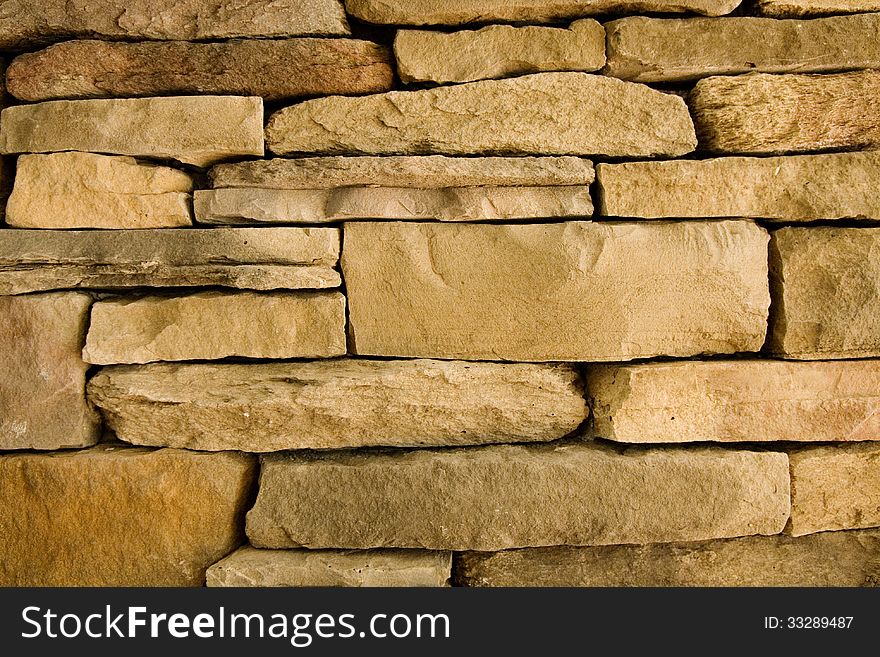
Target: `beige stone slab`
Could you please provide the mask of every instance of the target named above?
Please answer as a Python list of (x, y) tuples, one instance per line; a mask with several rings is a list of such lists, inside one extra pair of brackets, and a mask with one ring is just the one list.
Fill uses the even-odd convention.
[(766, 232), (749, 221), (701, 223), (617, 224), (583, 222), (523, 225), (357, 222), (346, 224), (342, 263), (350, 308), (350, 331), (354, 353), (368, 355), (526, 361), (595, 361), (759, 350), (764, 341), (768, 306)]
[(320, 35), (342, 35), (350, 33), (340, 0), (144, 0), (79, 0), (75, 3), (64, 0), (3, 0), (0, 18), (0, 47), (17, 49), (49, 41), (73, 37), (104, 37), (133, 40), (156, 40), (179, 39), (187, 40), (222, 39), (247, 36), (272, 37), (315, 34)]
[(757, 0), (757, 6), (760, 12), (765, 15), (782, 17), (795, 16), (808, 16), (880, 11), (880, 2), (876, 0)]
[(577, 430), (588, 414), (579, 375), (574, 368), (562, 365), (501, 364), (427, 360), (383, 361), (338, 359), (313, 362), (246, 364), (161, 364), (142, 367), (103, 368), (89, 383), (89, 395), (119, 439), (141, 445), (159, 445), (208, 450), (276, 451), (289, 449), (388, 446), (460, 445), (554, 440)]
[(82, 228), (118, 229), (125, 228), (166, 228), (192, 225), (191, 194), (193, 182), (188, 174), (171, 168), (138, 163), (134, 158), (74, 152), (45, 154), (23, 155), (18, 158), (13, 191), (7, 203), (6, 221), (9, 226), (24, 228), (50, 228), (59, 229)]
[(573, 156), (549, 157), (452, 157), (440, 155), (419, 156), (340, 156), (297, 158), (274, 158), (216, 165), (209, 172), (213, 188), (308, 189), (312, 190), (354, 186), (375, 186), (429, 189), (455, 187), (493, 186), (500, 187), (533, 186), (589, 185), (595, 178), (592, 162)]
[(346, 352), (345, 325), (345, 297), (337, 292), (294, 293), (205, 292), (178, 297), (149, 297), (103, 301), (94, 304), (83, 356), (91, 364), (144, 363), (156, 361), (209, 360), (231, 357), (278, 359), (340, 356)]
[(799, 441), (851, 441), (880, 440), (880, 361), (866, 360), (819, 362), (792, 362), (768, 360), (714, 360), (622, 365), (590, 365), (586, 371), (587, 388), (592, 402), (594, 430), (597, 436), (622, 442), (639, 443)]
[(828, 358), (880, 357), (880, 267), (876, 255), (880, 246), (880, 228), (850, 228), (812, 227), (808, 228), (785, 228), (774, 232), (770, 250), (771, 287), (775, 301), (771, 318), (769, 347), (775, 353), (788, 358), (811, 360)]
[(338, 287), (341, 283), (339, 272), (335, 270), (340, 250), (340, 230), (333, 228), (219, 228), (209, 229), (86, 231), (23, 230), (0, 230), (0, 294), (15, 294), (56, 289), (109, 289), (139, 287), (183, 287), (216, 286), (258, 290)]
[(86, 402), (85, 391), (87, 366), (81, 356), (91, 298), (77, 292), (16, 297), (0, 297), (0, 365), (5, 380), (0, 388), (0, 450), (19, 449), (53, 449), (88, 446), (96, 443), (100, 433), (100, 419)]
[(90, 151), (103, 153), (169, 159), (204, 167), (226, 158), (250, 155), (263, 156), (263, 120), (262, 99), (257, 97), (213, 96), (176, 96), (170, 97), (114, 99), (61, 100), (8, 107), (2, 111), (0, 126), (0, 153), (40, 153), (60, 151)]
[(512, 550), (493, 553), (468, 552), (455, 558), (455, 583), (466, 586), (615, 587), (731, 587), (735, 586), (836, 587), (876, 586), (880, 581), (880, 530), (863, 530), (819, 534), (796, 538), (785, 536), (749, 537), (688, 543), (586, 547), (555, 547)]
[(603, 73), (624, 79), (648, 83), (688, 81), (714, 75), (732, 75), (756, 71), (768, 73), (790, 73), (830, 72), (864, 68), (880, 68), (880, 14), (861, 14), (806, 20), (781, 20), (753, 17), (697, 18), (680, 19), (637, 17), (622, 18), (603, 24), (607, 33), (608, 60)]
[(803, 448), (789, 453), (791, 471), (792, 503), (791, 519), (786, 529), (787, 533), (797, 536), (831, 530), (868, 528), (880, 526), (880, 445), (873, 443)]
[(288, 190), (245, 188), (227, 188), (197, 191), (194, 195), (195, 216), (199, 223), (216, 224), (318, 223), (376, 219), (460, 221), (479, 221), (592, 216), (593, 208), (589, 186), (570, 186), (554, 187), (466, 187), (425, 189), (382, 187), (346, 187), (312, 190)]
[(250, 547), (243, 547), (207, 570), (207, 583), (208, 587), (268, 587), (273, 586), (296, 587), (445, 587), (450, 576), (452, 555), (447, 551), (403, 550), (388, 549), (356, 551), (330, 550), (261, 550)]
[(689, 540), (781, 532), (789, 515), (788, 470), (786, 454), (713, 449), (685, 450), (679, 448), (619, 451), (592, 443), (539, 446), (497, 446), (450, 450), (420, 450), (377, 454), (352, 452), (264, 457), (258, 498), (247, 519), (247, 534), (256, 547), (362, 548), (393, 547), (488, 551), (516, 547), (568, 544), (587, 545)]
[(677, 156), (692, 152), (696, 145), (692, 122), (682, 98), (644, 86), (598, 75), (574, 72), (542, 73), (504, 80), (491, 80), (413, 91), (397, 91), (363, 97), (314, 99), (274, 112), (266, 129), (267, 148), (274, 153), (412, 155), (429, 154), (474, 155), (597, 155), (630, 157)]
[(880, 197), (874, 193), (880, 182), (880, 154), (873, 152), (858, 152), (776, 157), (730, 157), (701, 160), (600, 164), (597, 168), (599, 187), (597, 202), (600, 214), (614, 217), (669, 218), (746, 217), (800, 221), (839, 219), (880, 219)]
[(4, 483), (0, 519), (0, 584), (6, 586), (203, 586), (207, 568), (242, 543), (241, 523), (255, 474), (255, 459), (236, 453), (204, 454), (172, 449), (152, 450), (99, 446), (87, 450), (42, 454), (0, 455), (0, 478)]
[(516, 27), (504, 25), (491, 25), (478, 30), (468, 30), (449, 33), (424, 30), (398, 30), (394, 41), (394, 51), (399, 75), (404, 82), (465, 82), (547, 71), (596, 71), (605, 64), (605, 33), (602, 25), (591, 18), (573, 22), (568, 28), (532, 26)]

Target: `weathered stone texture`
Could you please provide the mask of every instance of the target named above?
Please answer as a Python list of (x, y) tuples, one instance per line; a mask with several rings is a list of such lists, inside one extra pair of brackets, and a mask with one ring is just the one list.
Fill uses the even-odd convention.
[(0, 390), (0, 449), (52, 449), (89, 446), (96, 442), (100, 432), (99, 418), (86, 402), (85, 391), (87, 366), (81, 356), (91, 298), (76, 292), (18, 297), (0, 297), (0, 359), (4, 380)]
[(694, 150), (696, 141), (690, 116), (682, 98), (643, 86), (602, 76), (574, 72), (542, 73), (505, 80), (492, 80), (414, 91), (397, 91), (365, 97), (314, 99), (282, 109), (271, 117), (266, 131), (267, 147), (276, 154), (303, 153), (426, 154), (496, 154), (595, 155), (641, 157), (682, 155)]
[(573, 22), (568, 28), (530, 26), (520, 27), (493, 25), (474, 31), (462, 31), (450, 33), (422, 30), (399, 30), (394, 41), (394, 51), (400, 77), (405, 82), (464, 82), (546, 71), (596, 71), (605, 64), (605, 33), (601, 24), (591, 18)]
[(254, 459), (240, 454), (202, 454), (178, 450), (152, 450), (99, 446), (88, 450), (45, 454), (0, 455), (0, 478), (3, 482), (0, 509), (0, 586), (203, 586), (206, 569), (241, 543), (241, 521), (248, 499), (255, 468)]
[(95, 228), (108, 229), (131, 228), (164, 228), (191, 225), (191, 200), (192, 180), (188, 174), (171, 168), (142, 164), (129, 157), (108, 156), (91, 153), (65, 152), (45, 155), (23, 155), (18, 158), (14, 188), (7, 205), (6, 220), (10, 226), (25, 228)]
[(38, 153), (58, 151), (86, 151), (177, 160), (198, 166), (207, 166), (225, 158), (246, 155), (263, 156), (262, 98), (256, 97), (212, 96), (178, 96), (172, 97), (121, 99), (63, 100), (8, 107), (2, 111), (0, 126), (0, 153)]
[(600, 214), (619, 217), (668, 218), (743, 217), (805, 221), (851, 218), (856, 219), (880, 219), (880, 198), (874, 192), (880, 184), (880, 152), (864, 152), (758, 158), (750, 157), (731, 157), (703, 160), (598, 164), (599, 193), (598, 200)]
[(0, 294), (16, 294), (55, 289), (108, 289), (138, 287), (182, 287), (215, 286), (258, 290), (339, 287), (342, 278), (334, 268), (338, 261), (340, 248), (340, 230), (333, 228), (217, 228), (211, 230), (191, 229), (168, 230), (70, 231), (33, 230), (0, 231)]
[(767, 284), (767, 233), (751, 222), (644, 224), (604, 224), (585, 222), (531, 225), (497, 225), (363, 222), (347, 224), (342, 260), (350, 307), (350, 329), (355, 353), (369, 355), (536, 361), (624, 360), (656, 356), (757, 351), (764, 342), (769, 294)]
[(689, 543), (587, 547), (555, 547), (511, 550), (494, 553), (469, 552), (456, 557), (455, 582), (466, 586), (615, 587), (730, 587), (734, 586), (839, 587), (877, 586), (880, 582), (880, 530), (864, 530), (818, 534), (797, 538), (785, 536), (750, 537)]
[(158, 96), (180, 94), (206, 94), (258, 96), (273, 100), (319, 95), (372, 93), (390, 90), (394, 81), (390, 52), (384, 46), (361, 40), (304, 38), (284, 40), (253, 40), (216, 43), (166, 42), (116, 43), (92, 40), (73, 41), (54, 45), (44, 50), (19, 56), (9, 65), (7, 82), (10, 94), (27, 101), (75, 98)]
[(552, 440), (575, 431), (588, 415), (578, 372), (563, 365), (496, 364), (421, 360), (411, 361), (341, 360), (307, 363), (159, 365), (102, 369), (89, 383), (89, 399), (101, 409), (108, 424), (120, 439), (140, 445), (163, 445), (196, 449), (260, 452), (308, 448), (332, 448), (387, 445), (396, 446), (449, 445)]
[(607, 447), (584, 443), (561, 446), (497, 446), (456, 450), (423, 450), (382, 454), (347, 452), (318, 455), (264, 457), (258, 498), (247, 519), (247, 531), (253, 545), (260, 547), (412, 547), (459, 550), (495, 550), (516, 547), (567, 544), (585, 545), (690, 540), (781, 532), (789, 515), (788, 467), (786, 454), (725, 450), (634, 450), (619, 452)]
[(211, 587), (439, 587), (447, 585), (451, 569), (451, 553), (447, 551), (393, 550), (344, 551), (340, 550), (260, 550), (249, 547), (243, 547), (207, 570), (207, 585)]
[(250, 292), (225, 293), (205, 292), (179, 297), (148, 297), (97, 302), (92, 308), (91, 321), (83, 354), (85, 360), (92, 364), (144, 363), (156, 361), (209, 360), (233, 356), (255, 358), (279, 359), (339, 356), (345, 353), (345, 297), (337, 292), (259, 294)]
[(867, 528), (880, 526), (880, 445), (873, 443), (806, 448), (790, 452), (792, 499), (791, 519), (786, 531), (796, 536), (831, 530)]
[(790, 17), (809, 16), (863, 12), (873, 12), (880, 11), (880, 2), (876, 0), (757, 0), (757, 5), (760, 11), (766, 15), (780, 17)]
[(848, 361), (800, 363), (768, 360), (735, 360), (588, 366), (587, 385), (592, 402), (594, 430), (597, 436), (622, 442), (641, 443), (669, 443), (699, 441), (731, 442), (778, 441), (845, 441), (880, 440), (880, 361)]

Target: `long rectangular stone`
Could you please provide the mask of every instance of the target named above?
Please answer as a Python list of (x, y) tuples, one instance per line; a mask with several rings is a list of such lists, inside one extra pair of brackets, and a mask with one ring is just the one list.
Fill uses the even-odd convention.
[(688, 96), (701, 150), (717, 153), (774, 154), (828, 150), (854, 150), (875, 148), (880, 142), (880, 122), (873, 110), (880, 96), (880, 71), (865, 70), (838, 74), (806, 75), (780, 75), (758, 74), (730, 77), (711, 77), (699, 81)]
[(688, 543), (586, 547), (554, 547), (513, 550), (491, 553), (470, 552), (455, 556), (454, 579), (456, 585), (486, 587), (733, 587), (851, 587), (876, 586), (880, 580), (880, 530), (863, 530), (819, 534), (796, 538), (785, 536), (751, 537)]
[(308, 153), (324, 154), (345, 153), (416, 155), (422, 154), (597, 155), (632, 157), (679, 156), (693, 151), (697, 143), (684, 99), (648, 87), (603, 76), (574, 72), (542, 73), (504, 80), (488, 80), (415, 91), (396, 91), (364, 97), (336, 97), (310, 100), (280, 110), (271, 116), (266, 131), (267, 147), (275, 154)]
[(542, 446), (497, 446), (451, 450), (418, 450), (407, 452), (366, 454), (354, 452), (264, 457), (258, 498), (247, 518), (247, 534), (256, 547), (360, 548), (391, 547), (487, 551), (518, 547), (566, 544), (591, 545), (704, 539), (781, 532), (789, 516), (788, 465), (786, 454), (712, 449), (615, 450), (595, 443)]
[(261, 550), (250, 547), (243, 547), (207, 570), (207, 586), (212, 587), (266, 587), (273, 586), (296, 587), (442, 587), (447, 585), (451, 572), (452, 554), (446, 551), (404, 550), (385, 549), (358, 551), (326, 550)]
[(335, 269), (340, 253), (340, 230), (333, 228), (218, 228), (210, 229), (83, 231), (27, 230), (0, 230), (0, 294), (15, 294), (56, 289), (110, 289), (140, 287), (189, 287), (212, 286), (260, 290), (339, 287), (342, 278)]
[(880, 228), (851, 228), (811, 227), (807, 228), (784, 228), (773, 232), (770, 250), (770, 270), (774, 304), (771, 317), (769, 347), (775, 353), (788, 358), (805, 359), (879, 357), (880, 353), (880, 265), (876, 257), (880, 244)]
[(376, 446), (468, 445), (472, 444), (555, 440), (575, 431), (588, 415), (578, 372), (564, 365), (499, 364), (421, 360), (379, 361), (344, 359), (304, 363), (151, 365), (143, 367), (104, 368), (89, 381), (89, 395), (119, 439), (141, 445), (161, 445), (208, 450), (276, 451), (289, 449)]
[(880, 361), (791, 362), (767, 360), (718, 360), (622, 365), (590, 365), (586, 371), (587, 388), (591, 399), (594, 429), (597, 436), (621, 442), (638, 443), (800, 441), (851, 441), (880, 440)]
[[(3, 382), (0, 386), (0, 450), (15, 449), (54, 449), (89, 446), (96, 443), (100, 433), (100, 419), (87, 403), (85, 393), (87, 364), (82, 361), (81, 350), (85, 336), (91, 297), (76, 292), (16, 297), (0, 297), (0, 364), (3, 374)], [(10, 503), (4, 499), (3, 505)]]
[(880, 1), (876, 0), (757, 0), (757, 8), (765, 15), (781, 17), (796, 16), (806, 16), (868, 12), (880, 11)]
[(795, 73), (827, 72), (880, 67), (880, 14), (860, 14), (807, 20), (781, 20), (751, 17), (665, 19), (644, 17), (629, 17), (605, 23), (607, 35), (607, 63), (602, 73), (625, 79), (647, 83), (688, 81), (714, 75), (732, 75), (757, 71), (767, 73)]
[(880, 444), (873, 443), (803, 448), (789, 453), (791, 471), (792, 499), (791, 519), (786, 529), (787, 533), (797, 536), (831, 530), (867, 528), (880, 526)]
[(279, 359), (340, 356), (346, 352), (344, 295), (334, 292), (294, 293), (205, 292), (178, 297), (151, 297), (102, 301), (93, 305), (83, 358), (92, 364), (143, 363), (158, 361), (209, 360), (235, 356), (252, 358)]
[(193, 196), (197, 222), (213, 224), (319, 223), (372, 219), (462, 221), (484, 221), (593, 216), (593, 207), (589, 187), (569, 185), (556, 187), (467, 187), (422, 189), (387, 187), (343, 187), (313, 190), (291, 190), (240, 188), (227, 188), (197, 191)]
[(368, 355), (526, 361), (569, 361), (624, 360), (662, 355), (684, 356), (759, 350), (764, 340), (769, 299), (767, 280), (767, 232), (749, 221), (703, 223), (617, 224), (582, 222), (530, 225), (499, 225), (363, 222), (346, 224), (342, 263), (350, 307), (350, 331), (354, 353)]
[(88, 450), (41, 454), (0, 455), (0, 479), (3, 483), (0, 513), (0, 586), (203, 586), (207, 568), (242, 543), (241, 520), (248, 502), (256, 465), (253, 458), (238, 453), (204, 454), (172, 449), (152, 450), (99, 446)]
[(256, 97), (216, 96), (176, 96), (152, 98), (62, 100), (7, 107), (0, 114), (0, 151), (7, 154), (67, 151), (84, 151), (178, 160), (184, 163), (204, 167), (226, 158), (248, 155), (263, 156), (263, 99)]
[(599, 182), (598, 204), (600, 215), (620, 217), (664, 218), (746, 217), (798, 221), (841, 219), (880, 219), (880, 197), (873, 192), (880, 184), (880, 155), (876, 152), (856, 152), (780, 157), (730, 157), (701, 160), (601, 164), (596, 168)]

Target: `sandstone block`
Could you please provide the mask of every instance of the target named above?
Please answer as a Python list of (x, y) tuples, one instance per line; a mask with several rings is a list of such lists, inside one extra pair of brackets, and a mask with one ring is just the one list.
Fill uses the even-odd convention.
[(877, 586), (880, 581), (880, 562), (876, 559), (880, 546), (880, 530), (864, 530), (818, 534), (796, 538), (785, 536), (750, 537), (689, 543), (587, 547), (554, 547), (511, 550), (494, 553), (469, 552), (455, 558), (455, 583), (466, 586), (613, 587), (728, 587), (732, 586), (839, 587)]
[(585, 222), (530, 225), (490, 225), (423, 223), (347, 223), (342, 260), (350, 307), (350, 330), (355, 354), (525, 361), (572, 361), (623, 360), (656, 356), (757, 351), (764, 341), (768, 305), (766, 232), (751, 222), (608, 224)]
[(333, 228), (218, 228), (212, 229), (86, 231), (0, 230), (0, 294), (13, 294), (56, 289), (109, 289), (139, 287), (184, 287), (217, 286), (257, 290), (338, 287), (342, 280), (334, 268), (338, 261), (340, 248), (340, 231)]
[(765, 15), (781, 17), (796, 16), (808, 16), (834, 14), (841, 14), (861, 12), (873, 12), (880, 11), (880, 2), (876, 0), (757, 0), (757, 5), (760, 11)]
[(185, 94), (205, 94), (259, 96), (272, 100), (321, 95), (372, 93), (390, 90), (394, 80), (390, 52), (383, 46), (362, 40), (305, 38), (280, 40), (246, 40), (217, 43), (155, 42), (128, 43), (85, 40), (60, 43), (38, 52), (20, 55), (8, 67), (9, 92), (21, 100), (39, 101), (63, 98), (129, 97)]
[(137, 163), (132, 157), (108, 156), (90, 153), (65, 152), (45, 155), (23, 155), (18, 158), (14, 188), (7, 205), (6, 221), (9, 226), (25, 228), (159, 228), (192, 225), (190, 204), (193, 181), (187, 173), (170, 168)]
[(315, 99), (291, 106), (272, 114), (266, 130), (267, 147), (276, 154), (303, 153), (425, 154), (594, 155), (640, 157), (684, 155), (696, 147), (692, 123), (683, 99), (642, 86), (598, 75), (570, 72), (566, 73), (542, 73), (505, 80), (492, 80), (414, 91), (398, 91), (364, 97)]
[(361, 548), (392, 547), (487, 551), (516, 547), (568, 544), (583, 545), (689, 540), (781, 532), (789, 515), (788, 468), (786, 454), (711, 449), (691, 450), (678, 449), (617, 451), (594, 443), (541, 446), (497, 446), (452, 450), (427, 450), (374, 454), (351, 452), (264, 457), (258, 498), (247, 519), (247, 534), (257, 547)]
[(97, 441), (100, 431), (99, 417), (86, 403), (85, 391), (87, 366), (81, 356), (91, 298), (75, 292), (17, 297), (0, 297), (0, 363), (5, 381), (0, 388), (0, 449), (54, 449), (92, 445)]
[(90, 325), (83, 354), (85, 360), (93, 364), (138, 363), (185, 360), (210, 360), (234, 356), (273, 359), (341, 356), (346, 351), (345, 328), (345, 299), (342, 294), (327, 292), (305, 293), (263, 293), (243, 292), (231, 293), (205, 292), (179, 297), (150, 297), (102, 301), (93, 305)]
[(276, 451), (289, 449), (376, 446), (466, 445), (470, 444), (553, 440), (575, 431), (588, 415), (577, 370), (560, 365), (498, 364), (424, 360), (404, 361), (341, 360), (301, 363), (159, 365), (102, 369), (89, 383), (90, 400), (102, 410), (108, 424), (123, 441), (144, 445), (163, 445), (208, 450)]
[(873, 192), (880, 183), (880, 153), (862, 152), (761, 158), (731, 157), (700, 160), (598, 164), (600, 213), (607, 216), (653, 218), (747, 217), (796, 221), (839, 219), (880, 219), (880, 202)]
[(598, 437), (633, 443), (796, 441), (841, 441), (880, 440), (880, 361), (791, 362), (767, 360), (735, 360), (589, 366), (587, 373), (587, 388), (592, 401), (594, 430)]
[(245, 155), (263, 156), (262, 99), (254, 97), (212, 96), (177, 96), (169, 97), (121, 99), (62, 100), (8, 107), (2, 111), (0, 126), (0, 153), (40, 153), (58, 151), (92, 151), (104, 153), (169, 159), (204, 167), (226, 158)]
[(605, 31), (597, 21), (589, 19), (574, 22), (567, 28), (531, 26), (520, 27), (493, 25), (474, 31), (462, 31), (450, 33), (422, 30), (398, 30), (394, 42), (394, 52), (400, 77), (405, 82), (464, 82), (546, 71), (596, 71), (605, 64)]
[(360, 551), (326, 550), (261, 550), (250, 547), (243, 547), (207, 570), (207, 583), (209, 587), (267, 587), (271, 586), (302, 587), (439, 587), (447, 585), (451, 569), (451, 553), (447, 551), (399, 550), (392, 549)]
[(374, 186), (430, 189), (455, 187), (493, 186), (497, 187), (587, 185), (594, 181), (594, 170), (591, 161), (576, 157), (451, 157), (439, 155), (421, 156), (340, 156), (257, 160), (217, 165), (209, 171), (214, 188), (309, 189), (326, 189), (340, 187)]
[(4, 482), (0, 510), (0, 582), (4, 586), (199, 586), (204, 584), (206, 568), (241, 544), (240, 522), (248, 501), (255, 465), (253, 458), (235, 453), (205, 454), (166, 449), (156, 451), (100, 446), (88, 450), (45, 454), (0, 455), (0, 478)]
[(831, 530), (868, 528), (880, 526), (880, 445), (872, 442), (856, 445), (845, 445), (805, 448), (790, 452), (792, 495), (791, 519), (786, 531), (796, 536)]
[(875, 256), (880, 246), (880, 228), (850, 229), (823, 227), (806, 228), (785, 228), (774, 232), (771, 244), (771, 285), (775, 302), (770, 324), (770, 347), (773, 352), (788, 358), (804, 359), (880, 357), (880, 265)]

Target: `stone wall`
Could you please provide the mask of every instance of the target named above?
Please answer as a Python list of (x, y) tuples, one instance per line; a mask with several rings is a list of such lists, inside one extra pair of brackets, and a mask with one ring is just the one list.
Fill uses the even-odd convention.
[(5, 212), (0, 244), (0, 585), (600, 585), (879, 585), (880, 576), (880, 152), (880, 3), (858, 0), (550, 0), (238, 0), (0, 0), (0, 43), (6, 68), (0, 135)]

